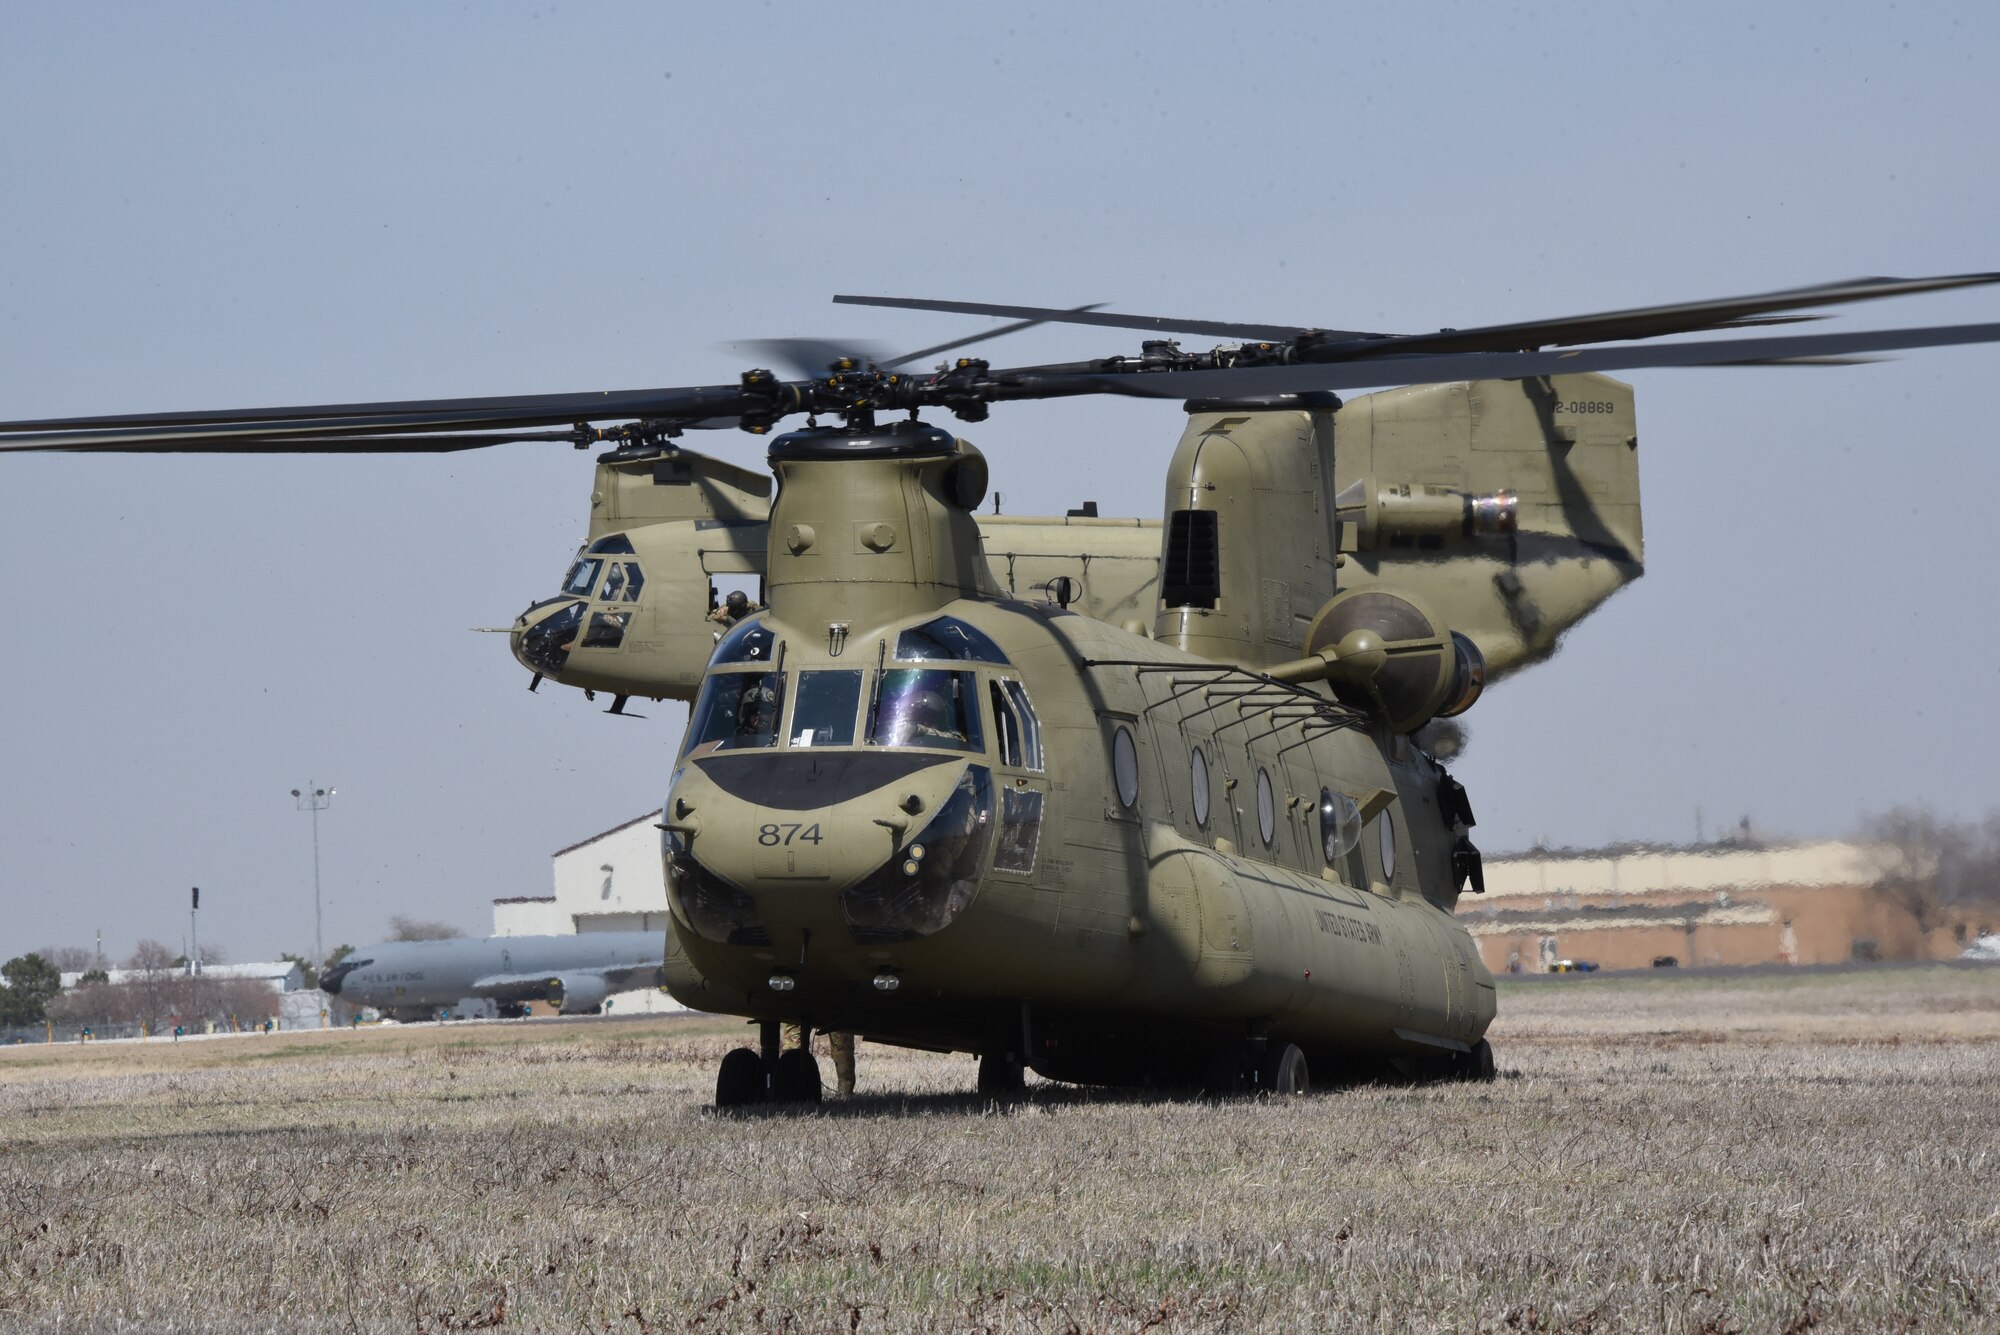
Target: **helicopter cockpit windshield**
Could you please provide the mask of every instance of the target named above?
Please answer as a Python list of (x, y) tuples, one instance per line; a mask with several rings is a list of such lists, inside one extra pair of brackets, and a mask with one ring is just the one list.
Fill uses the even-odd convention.
[(912, 668), (896, 668), (883, 671), (869, 724), (868, 741), (873, 745), (922, 747), (947, 750), (980, 751), (984, 748), (973, 672)]
[(785, 679), (780, 672), (711, 673), (704, 683), (689, 720), (686, 755), (698, 756), (717, 751), (769, 747), (777, 745), (777, 726), (783, 710)]

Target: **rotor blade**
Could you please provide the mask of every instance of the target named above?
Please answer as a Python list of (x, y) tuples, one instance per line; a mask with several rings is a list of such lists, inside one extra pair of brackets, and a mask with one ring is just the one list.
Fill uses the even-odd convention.
[[(936, 355), (1049, 323), (1045, 318), (1021, 320), (976, 334), (917, 350), (877, 364), (884, 370), (893, 370)], [(1098, 310), (1103, 303), (1092, 303), (1070, 308), (1072, 314)]]
[(2000, 273), (1974, 273), (1914, 279), (1874, 277), (1765, 293), (1474, 328), (1396, 337), (1351, 348), (1319, 337), (1307, 356), (1314, 361), (1422, 353), (1530, 351), (1537, 348), (1629, 340), (1781, 322), (1774, 313), (2000, 282)]
[(345, 440), (340, 449), (353, 449), (353, 442), (390, 436), (431, 437), (431, 443), (414, 446), (417, 452), (458, 448), (444, 432), (507, 432), (483, 443), (519, 438), (520, 428), (573, 425), (593, 419), (657, 419), (679, 425), (719, 417), (734, 421), (749, 405), (740, 386), (585, 394), (402, 402), (223, 411), (210, 414), (172, 413), (53, 419), (0, 423), (0, 451), (94, 449), (141, 452), (195, 451), (298, 452), (313, 440)]
[[(979, 315), (1039, 322), (1063, 323), (1136, 330), (1159, 333), (1178, 332), (1261, 341), (1287, 341), (1309, 331), (1302, 327), (1235, 323), (1122, 314), (1092, 310), (1068, 310), (1027, 306), (848, 295), (835, 295), (834, 303)], [(1341, 339), (1383, 338), (1392, 336), (1340, 330), (1332, 336)]]
[(731, 350), (746, 349), (759, 361), (774, 362), (788, 369), (796, 379), (813, 380), (825, 376), (838, 361), (849, 358), (862, 366), (900, 364), (883, 362), (888, 353), (881, 345), (859, 340), (837, 340), (803, 337), (746, 339), (723, 345)]
[(504, 432), (431, 435), (353, 435), (347, 436), (198, 438), (153, 442), (138, 437), (115, 443), (18, 443), (0, 437), (0, 452), (63, 452), (153, 454), (213, 454), (236, 453), (279, 454), (369, 454), (386, 453), (431, 454), (455, 452), (523, 442), (574, 442), (573, 432)]
[(1641, 347), (1600, 348), (1516, 353), (1471, 353), (1374, 358), (1358, 362), (1101, 374), (1090, 379), (1097, 392), (1152, 398), (1256, 397), (1297, 392), (1504, 379), (1666, 367), (1760, 365), (1931, 347), (2000, 342), (2000, 323), (1708, 341)]
[(670, 411), (654, 412), (663, 403), (685, 395), (737, 394), (737, 387), (679, 388), (413, 400), (198, 411), (83, 416), (0, 422), (0, 432), (13, 433), (108, 428), (188, 426), (373, 418), (393, 418), (435, 423), (441, 431), (460, 421), (468, 425), (558, 425), (590, 420), (676, 415)]

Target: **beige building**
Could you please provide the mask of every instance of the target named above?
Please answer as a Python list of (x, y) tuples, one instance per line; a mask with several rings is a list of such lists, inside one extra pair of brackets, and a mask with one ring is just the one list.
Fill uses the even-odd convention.
[[(497, 936), (569, 935), (596, 932), (660, 932), (663, 946), (669, 920), (660, 845), (659, 812), (655, 809), (553, 854), (553, 895), (493, 900), (493, 934)], [(611, 1001), (616, 1012), (684, 1010), (664, 992), (657, 991), (615, 994)]]
[(1608, 969), (1643, 968), (1668, 961), (1685, 966), (1841, 962), (1856, 959), (1950, 958), (1989, 927), (1969, 918), (1926, 933), (1904, 907), (1875, 888), (1879, 851), (1864, 842), (1822, 841), (1790, 844), (1728, 843), (1690, 847), (1632, 845), (1596, 850), (1547, 850), (1490, 859), (1485, 865), (1486, 893), (1462, 896), (1457, 911), (1493, 972), (1543, 972), (1566, 960), (1587, 961)]

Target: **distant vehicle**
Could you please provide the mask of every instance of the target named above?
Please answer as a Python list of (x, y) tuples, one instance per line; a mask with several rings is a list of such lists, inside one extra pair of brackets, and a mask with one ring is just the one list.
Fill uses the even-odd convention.
[(1600, 966), (1594, 962), (1578, 960), (1562, 959), (1552, 965), (1550, 971), (1557, 973), (1578, 973), (1598, 971)]
[(1977, 937), (1960, 955), (1960, 959), (1993, 962), (2000, 962), (2000, 932)]
[(1678, 967), (1679, 963), (1678, 958), (1672, 955), (1663, 955), (1654, 957), (1651, 963), (1653, 968), (1671, 968)]
[(504, 1014), (523, 1015), (527, 1003), (546, 1000), (564, 1014), (597, 1013), (610, 993), (661, 986), (664, 936), (654, 932), (583, 932), (575, 935), (495, 937), (384, 943), (362, 949), (324, 973), (320, 986), (327, 992), (400, 1021), (428, 1020), (457, 1007), (467, 998), (491, 999)]

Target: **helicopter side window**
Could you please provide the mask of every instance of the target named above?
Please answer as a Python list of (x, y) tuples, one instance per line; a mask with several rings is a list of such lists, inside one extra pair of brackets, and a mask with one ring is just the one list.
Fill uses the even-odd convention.
[(711, 666), (745, 663), (768, 663), (773, 660), (774, 634), (758, 618), (740, 622), (720, 640), (711, 658)]
[(622, 600), (625, 579), (625, 564), (615, 562), (610, 564), (609, 572), (604, 581), (600, 595), (602, 601), (611, 602)]
[(1040, 771), (1044, 768), (1043, 751), (1039, 730), (1039, 722), (1022, 683), (1012, 679), (1000, 679), (995, 684), (1010, 705), (1019, 725), (1021, 759), (1013, 762), (1029, 770)]
[(1006, 664), (1008, 660), (995, 642), (983, 632), (959, 618), (944, 616), (905, 631), (898, 637), (895, 658), (905, 661), (961, 661)]
[(630, 613), (597, 612), (592, 614), (589, 625), (582, 642), (582, 648), (616, 648), (622, 643)]
[(741, 672), (737, 673), (712, 673), (706, 678), (690, 717), (685, 755), (696, 756), (722, 750), (774, 747), (783, 704), (784, 678), (779, 672)]
[(923, 747), (964, 751), (984, 750), (974, 673), (931, 669), (895, 668), (883, 671), (869, 724), (868, 741), (875, 745)]
[(1129, 810), (1136, 806), (1139, 794), (1139, 774), (1135, 743), (1129, 729), (1121, 725), (1115, 731), (1112, 748), (1113, 774), (1119, 802)]
[(809, 671), (800, 673), (790, 733), (790, 745), (796, 747), (848, 746), (853, 744), (863, 673), (858, 670), (848, 671)]
[(644, 581), (640, 566), (635, 562), (623, 563), (624, 579), (624, 599), (629, 602), (635, 602), (639, 600)]
[(989, 685), (996, 737), (996, 746), (1002, 766), (1022, 767), (1024, 752), (1021, 722), (999, 680), (994, 680)]
[(1351, 798), (1324, 788), (1320, 794), (1319, 813), (1320, 830), (1324, 860), (1330, 866), (1336, 865), (1358, 846), (1361, 830), (1359, 809)]
[(589, 544), (586, 550), (589, 554), (598, 555), (633, 554), (635, 550), (628, 535), (622, 532), (607, 535)]
[(1037, 790), (1008, 788), (1001, 791), (1001, 817), (993, 864), (995, 870), (1026, 875), (1032, 873), (1038, 844), (1043, 808), (1043, 794)]
[(563, 593), (587, 598), (594, 588), (604, 565), (602, 559), (578, 558), (564, 579)]

